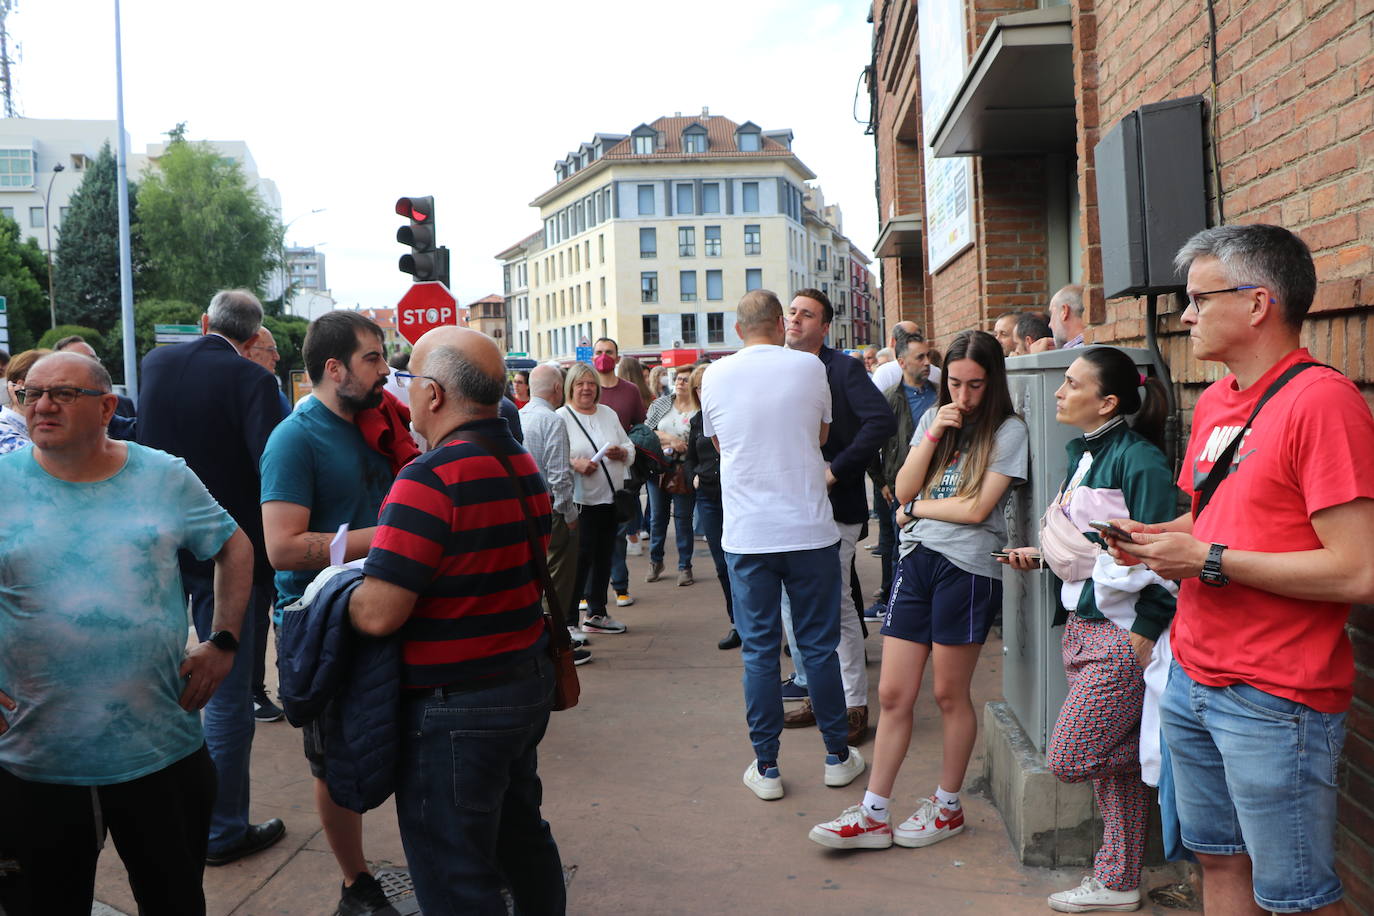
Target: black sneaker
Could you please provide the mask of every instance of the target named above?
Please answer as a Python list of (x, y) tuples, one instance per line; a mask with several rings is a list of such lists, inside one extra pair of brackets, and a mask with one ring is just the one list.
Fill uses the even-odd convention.
[(741, 647), (741, 639), (736, 629), (732, 627), (724, 638), (718, 642), (718, 650), (729, 650)]
[(283, 719), (284, 715), (283, 710), (277, 706), (269, 699), (265, 690), (253, 696), (254, 719), (259, 722), (274, 722)]
[(206, 865), (212, 867), (224, 866), (266, 849), (280, 840), (285, 834), (285, 827), (281, 819), (273, 818), (260, 824), (249, 825), (243, 838), (235, 845), (219, 852), (206, 853)]
[(590, 650), (582, 648), (574, 648), (573, 653), (574, 665), (579, 666), (592, 661), (592, 654)]
[(372, 874), (364, 872), (357, 875), (352, 885), (342, 886), (339, 904), (335, 912), (336, 916), (368, 916), (373, 913), (379, 916), (398, 916), (397, 912), (389, 903), (386, 895), (380, 884)]

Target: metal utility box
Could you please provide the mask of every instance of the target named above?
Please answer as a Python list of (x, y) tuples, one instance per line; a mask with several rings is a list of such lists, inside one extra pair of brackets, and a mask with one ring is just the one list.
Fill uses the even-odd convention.
[(1173, 256), (1189, 237), (1207, 227), (1204, 102), (1200, 95), (1142, 106), (1127, 115), (1099, 141), (1095, 149), (1104, 294), (1108, 298), (1173, 292), (1182, 288), (1183, 281), (1173, 269)]
[[(1067, 691), (1061, 651), (1062, 628), (1053, 627), (1059, 582), (1048, 569), (1021, 573), (1006, 567), (1004, 571), (1003, 634), (1004, 644), (1003, 695), (1036, 750), (1043, 755)], [(1085, 349), (1068, 349), (1008, 358), (1007, 369), (1013, 404), (1029, 426), (1029, 483), (1014, 490), (1008, 509), (1009, 546), (1038, 546), (1038, 525), (1047, 505), (1055, 498), (1067, 472), (1066, 444), (1081, 432), (1056, 421), (1054, 392), (1062, 384), (1064, 371)], [(1122, 348), (1135, 362), (1142, 374), (1154, 374), (1149, 350)]]

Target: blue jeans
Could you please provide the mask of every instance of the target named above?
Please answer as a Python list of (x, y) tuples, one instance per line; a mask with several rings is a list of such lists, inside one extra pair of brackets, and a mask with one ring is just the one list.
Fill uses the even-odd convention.
[(1214, 688), (1194, 681), (1175, 661), (1161, 705), (1161, 724), (1170, 751), (1183, 845), (1192, 852), (1215, 855), (1248, 854), (1253, 862), (1253, 894), (1260, 907), (1276, 912), (1304, 912), (1341, 900), (1343, 887), (1334, 869), (1337, 801), (1336, 772), (1344, 740), (1344, 713), (1323, 713), (1289, 699), (1272, 695), (1243, 683)]
[(790, 600), (801, 665), (806, 671), (813, 710), (828, 752), (842, 754), (847, 746), (847, 711), (837, 652), (840, 636), (839, 604), (841, 584), (837, 544), (810, 550), (763, 554), (726, 553), (735, 610), (735, 624), (742, 641), (746, 714), (756, 755), (761, 762), (777, 760), (783, 721), (779, 656), (782, 634), (780, 604), (784, 587)]
[(694, 549), (693, 522), (694, 494), (669, 494), (660, 487), (657, 482), (651, 482), (648, 486), (652, 517), (650, 544), (650, 558), (652, 562), (662, 564), (664, 560), (666, 537), (670, 511), (674, 521), (679, 570), (691, 570)]
[(554, 687), (553, 667), (543, 651), (537, 657), (518, 664), (515, 678), (484, 687), (442, 688), (402, 699), (403, 739), (395, 800), (401, 836), (419, 904), (426, 916), (504, 916), (506, 910), (500, 891), (503, 884), (509, 886), (518, 914), (562, 914), (567, 899), (558, 848), (540, 811), (542, 787), (537, 770), (537, 749), (548, 723)]
[(637, 534), (641, 530), (642, 516), (642, 511), (640, 517), (621, 524), (616, 530), (616, 540), (612, 547), (612, 553), (610, 569), (610, 585), (617, 594), (629, 594), (629, 575), (627, 563), (627, 543), (626, 538), (631, 534)]
[[(251, 683), (253, 673), (255, 632), (265, 624), (275, 593), (275, 587), (254, 585), (239, 635), (240, 648), (237, 652), (230, 672), (219, 685), (203, 711), (203, 724), (207, 746), (218, 776), (218, 787), (210, 823), (208, 850), (211, 854), (221, 852), (243, 840), (249, 825), (249, 766), (254, 729)], [(183, 585), (190, 598), (194, 625), (200, 639), (205, 640), (213, 631), (213, 572), (206, 574), (204, 566), (187, 561), (181, 563)]]
[(723, 589), (727, 614), (733, 625), (734, 619), (733, 600), (726, 557), (721, 544), (723, 533), (723, 509), (719, 490), (713, 492), (703, 489), (696, 492), (696, 511), (708, 543), (718, 579)]

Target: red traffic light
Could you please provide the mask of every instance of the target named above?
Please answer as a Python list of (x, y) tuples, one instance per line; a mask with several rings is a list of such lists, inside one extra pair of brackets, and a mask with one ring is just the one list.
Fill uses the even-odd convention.
[(432, 195), (423, 197), (403, 197), (398, 199), (395, 208), (397, 214), (419, 223), (427, 223), (433, 220), (434, 214), (434, 199)]

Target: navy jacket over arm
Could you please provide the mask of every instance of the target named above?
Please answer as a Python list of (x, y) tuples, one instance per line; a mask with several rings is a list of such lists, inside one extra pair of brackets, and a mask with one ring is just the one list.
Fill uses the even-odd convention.
[(832, 397), (832, 421), (822, 453), (837, 481), (829, 493), (835, 520), (843, 524), (860, 524), (869, 517), (864, 474), (883, 444), (896, 432), (896, 420), (884, 398), (868, 376), (862, 362), (834, 349), (822, 346), (818, 355), (825, 366)]
[(272, 570), (266, 557), (261, 514), (259, 464), (268, 436), (282, 418), (281, 402), (274, 378), (265, 368), (239, 355), (230, 342), (217, 335), (206, 335), (190, 342), (156, 348), (142, 360), (136, 441), (181, 457), (248, 536), (255, 550), (255, 581), (271, 582)]

